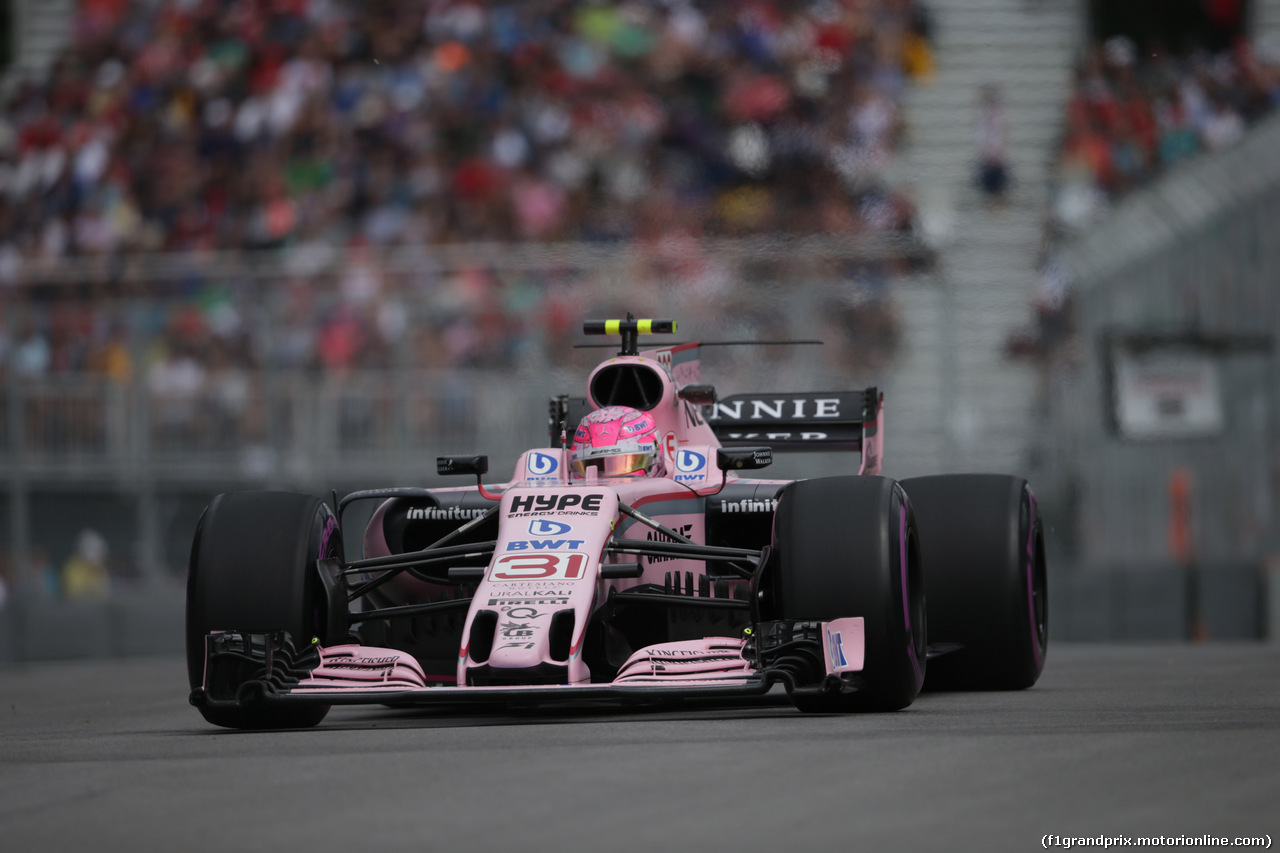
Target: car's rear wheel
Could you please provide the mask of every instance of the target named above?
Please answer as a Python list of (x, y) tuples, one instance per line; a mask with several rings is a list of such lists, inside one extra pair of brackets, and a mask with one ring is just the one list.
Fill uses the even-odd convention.
[(945, 652), (930, 662), (926, 690), (1022, 689), (1034, 685), (1042, 671), (1048, 642), (1047, 570), (1043, 530), (1035, 497), (1025, 480), (1014, 476), (970, 474), (929, 476), (901, 481), (919, 520), (921, 549), (930, 588), (928, 615), (931, 640), (942, 648), (959, 643), (959, 649)]
[[(205, 686), (206, 640), (211, 631), (269, 635), (285, 631), (296, 650), (305, 650), (316, 637), (324, 637), (325, 601), (315, 563), (318, 558), (341, 555), (341, 534), (331, 510), (316, 497), (282, 492), (232, 492), (214, 497), (199, 521), (193, 543), (188, 574), (186, 639), (189, 682), (192, 689)], [(315, 726), (329, 710), (326, 706), (257, 704), (233, 707), (199, 707), (208, 722), (229, 728), (290, 728)], [(235, 696), (240, 680), (249, 681), (257, 674), (251, 660), (242, 667), (221, 667), (208, 675), (218, 683), (206, 685), (212, 693)]]
[(848, 476), (796, 481), (781, 493), (775, 517), (776, 609), (779, 619), (828, 621), (849, 617), (863, 617), (865, 645), (862, 689), (852, 693), (815, 693), (805, 690), (792, 691), (792, 699), (802, 711), (823, 712), (882, 711), (902, 709), (914, 701), (924, 679), (926, 648), (924, 585), (913, 514), (903, 490), (890, 478), (869, 476)]

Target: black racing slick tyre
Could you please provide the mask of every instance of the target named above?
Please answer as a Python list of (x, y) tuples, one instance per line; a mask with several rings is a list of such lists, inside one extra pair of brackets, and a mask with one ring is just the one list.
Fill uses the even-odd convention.
[(917, 514), (922, 555), (929, 583), (928, 617), (931, 643), (942, 653), (930, 660), (926, 690), (1015, 690), (1033, 686), (1043, 670), (1048, 640), (1047, 572), (1043, 530), (1034, 494), (1024, 479), (1006, 475), (966, 474), (914, 478), (901, 481)]
[[(210, 632), (229, 631), (246, 634), (286, 632), (297, 651), (307, 650), (315, 637), (324, 637), (325, 597), (315, 564), (318, 559), (342, 554), (341, 532), (329, 507), (313, 496), (280, 492), (235, 492), (217, 495), (200, 518), (193, 542), (187, 585), (186, 641), (190, 688), (205, 687), (206, 639)], [(231, 708), (197, 705), (208, 723), (238, 729), (297, 728), (317, 725), (327, 713), (328, 706), (251, 704)], [(239, 684), (229, 682), (253, 678), (252, 668), (211, 671), (218, 693), (234, 695)]]
[(863, 617), (865, 649), (861, 688), (854, 693), (792, 690), (792, 699), (803, 712), (891, 711), (906, 707), (917, 697), (924, 679), (926, 656), (924, 582), (911, 507), (904, 492), (892, 479), (872, 476), (845, 476), (792, 482), (781, 494), (775, 516), (774, 551), (776, 555), (775, 606), (780, 619), (830, 621), (838, 618)]

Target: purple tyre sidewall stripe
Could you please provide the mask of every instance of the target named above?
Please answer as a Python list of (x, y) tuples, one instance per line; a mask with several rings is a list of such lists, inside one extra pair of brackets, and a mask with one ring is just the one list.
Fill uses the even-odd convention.
[(1030, 636), (1037, 669), (1043, 666), (1043, 650), (1036, 615), (1034, 589), (1035, 552), (1036, 504), (1034, 493), (1026, 489), (1030, 506), (1026, 558), (1027, 597), (1030, 625)]
[(900, 495), (899, 556), (902, 598), (908, 655), (914, 671), (917, 685), (923, 682), (924, 674), (915, 647), (910, 614), (910, 600), (908, 594), (908, 559), (906, 543), (907, 521), (907, 507), (904, 495)]

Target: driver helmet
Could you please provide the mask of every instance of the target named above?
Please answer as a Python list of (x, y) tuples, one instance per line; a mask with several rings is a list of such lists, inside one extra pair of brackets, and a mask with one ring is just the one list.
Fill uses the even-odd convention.
[(650, 413), (623, 406), (611, 406), (594, 411), (584, 417), (575, 432), (570, 453), (571, 469), (577, 477), (584, 477), (588, 468), (597, 468), (601, 477), (646, 476), (658, 473), (661, 462), (661, 458), (656, 421)]

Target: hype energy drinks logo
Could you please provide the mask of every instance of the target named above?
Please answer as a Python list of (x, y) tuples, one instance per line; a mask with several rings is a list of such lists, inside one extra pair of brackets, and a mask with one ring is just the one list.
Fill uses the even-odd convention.
[(553, 482), (558, 483), (560, 479), (559, 471), (560, 467), (560, 460), (557, 455), (532, 450), (527, 456), (526, 465), (526, 482)]
[(605, 495), (601, 493), (582, 494), (577, 492), (567, 492), (562, 494), (541, 494), (515, 495), (510, 499), (508, 518), (534, 517), (548, 515), (595, 516), (600, 514)]
[(675, 456), (676, 473), (674, 478), (676, 482), (686, 482), (705, 479), (706, 475), (707, 457), (703, 454), (687, 449), (677, 449)]

